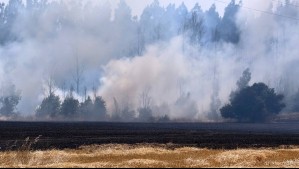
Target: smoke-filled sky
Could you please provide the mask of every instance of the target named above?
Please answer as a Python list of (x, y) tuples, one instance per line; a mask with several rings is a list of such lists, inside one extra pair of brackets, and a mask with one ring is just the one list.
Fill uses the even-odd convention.
[[(213, 1), (215, 0), (188, 0), (184, 1), (180, 0), (160, 0), (161, 6), (167, 7), (170, 3), (177, 5), (177, 6), (183, 3), (190, 9), (194, 7), (194, 4), (199, 3), (204, 10), (208, 9), (212, 4), (216, 4), (218, 11), (222, 16), (224, 11), (225, 6), (229, 3), (229, 0)], [(155, 0), (125, 0), (132, 9), (132, 14), (135, 15), (140, 16), (144, 8), (148, 5), (154, 1)], [(264, 1), (256, 0), (243, 0), (243, 4), (248, 7), (263, 10), (267, 8), (269, 3), (276, 3), (281, 1), (279, 0), (262, 0)], [(112, 8), (116, 8), (119, 3), (119, 0), (89, 0), (90, 2), (103, 4), (104, 3), (109, 2), (112, 6)], [(1, 0), (1, 2), (8, 3), (9, 0)], [(50, 2), (56, 0), (47, 0)], [(73, 1), (71, 0), (62, 0), (65, 1)]]
[[(154, 1), (155, 0), (125, 0), (132, 9), (132, 14), (135, 15), (140, 15), (145, 7)], [(204, 9), (205, 9), (209, 8), (214, 1), (212, 0), (188, 0), (183, 3), (190, 9), (197, 3), (200, 3)], [(115, 8), (119, 4), (119, 0), (88, 0), (94, 3), (100, 3), (102, 4), (107, 2), (111, 3), (112, 7)], [(173, 4), (179, 5), (184, 2), (182, 1), (183, 0), (160, 0), (161, 5), (165, 7), (169, 5), (171, 3), (175, 3)], [(9, 0), (0, 0), (3, 2), (7, 3)], [(71, 0), (62, 0), (65, 1), (73, 1)], [(223, 9), (223, 5), (219, 7)], [(54, 0), (49, 0), (49, 2), (52, 1)]]
[[(92, 94), (92, 88), (96, 86), (98, 94), (106, 100), (109, 113), (113, 114), (116, 99), (121, 107), (129, 107), (135, 110), (140, 106), (142, 92), (147, 92), (151, 100), (151, 106), (156, 116), (168, 115), (171, 119), (190, 119), (196, 121), (220, 121), (219, 108), (228, 102), (230, 93), (236, 88), (236, 82), (246, 68), (250, 68), (253, 77), (251, 83), (258, 82), (263, 82), (286, 94), (295, 92), (299, 87), (299, 83), (295, 78), (299, 72), (298, 43), (299, 45), (298, 20), (289, 18), (299, 18), (298, 1), (290, 1), (291, 5), (277, 7), (277, 0), (243, 0), (243, 8), (238, 7), (238, 1), (224, 14), (225, 7), (229, 5), (229, 1), (197, 0), (185, 0), (189, 14), (183, 17), (184, 9), (175, 10), (179, 7), (182, 1), (160, 0), (160, 6), (154, 4), (143, 12), (144, 8), (153, 2), (153, 0), (126, 0), (127, 4), (132, 10), (132, 16), (125, 4), (117, 5), (119, 1), (110, 1), (112, 7), (101, 1), (100, 6), (96, 3), (88, 4), (82, 7), (81, 1), (71, 1), (71, 5), (63, 1), (59, 3), (53, 3), (42, 8), (23, 9), (18, 16), (11, 12), (8, 16), (14, 18), (9, 22), (5, 21), (2, 28), (9, 32), (2, 31), (1, 37), (5, 42), (0, 47), (0, 79), (2, 84), (6, 82), (13, 83), (22, 94), (22, 98), (19, 108), (21, 113), (27, 115), (34, 114), (35, 109), (44, 97), (47, 79), (53, 78), (57, 89), (56, 93), (63, 97), (75, 80), (76, 73), (80, 74), (80, 91), (77, 97), (83, 99), (83, 88), (87, 86), (88, 94)], [(191, 14), (200, 15), (190, 27), (183, 24), (185, 18), (195, 16)], [(176, 8), (165, 10), (169, 3), (176, 3)], [(191, 12), (197, 1), (202, 10), (196, 8)], [(219, 37), (213, 39), (217, 28)], [(139, 15), (139, 20), (132, 19), (134, 15)], [(111, 13), (115, 13), (114, 20), (111, 20)], [(216, 3), (216, 11), (211, 5)], [(204, 17), (203, 22), (196, 20)]]

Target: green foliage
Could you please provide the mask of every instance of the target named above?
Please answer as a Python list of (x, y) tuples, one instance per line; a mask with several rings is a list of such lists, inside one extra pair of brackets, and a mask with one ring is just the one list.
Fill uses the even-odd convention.
[(86, 102), (81, 103), (80, 106), (80, 112), (81, 116), (90, 116), (88, 115), (92, 114), (93, 110), (93, 103), (90, 97), (89, 97), (84, 101)]
[(78, 116), (79, 112), (79, 102), (78, 100), (73, 98), (74, 97), (67, 97), (62, 104), (61, 109), (61, 113), (60, 111), (61, 116), (70, 118), (74, 118), (74, 117)]
[(96, 115), (97, 116), (102, 119), (105, 118), (105, 117), (107, 113), (106, 104), (103, 98), (101, 97), (96, 97), (94, 103), (94, 112)]
[(49, 94), (51, 95), (47, 97), (42, 101), (41, 105), (38, 108), (36, 112), (37, 117), (42, 118), (54, 118), (58, 116), (60, 111), (61, 103), (60, 98), (54, 94)]
[(80, 108), (80, 114), (83, 119), (90, 120), (94, 121), (105, 120), (107, 112), (106, 105), (106, 104), (102, 97), (96, 97), (94, 101), (92, 101), (90, 97), (88, 97), (85, 102), (81, 103)]
[(0, 99), (1, 106), (0, 111), (0, 115), (6, 116), (7, 117), (11, 117), (16, 115), (17, 113), (16, 108), (21, 98), (19, 95), (12, 95), (8, 96), (2, 96)]
[(15, 118), (18, 114), (17, 110), (17, 106), (19, 103), (21, 99), (21, 97), (20, 92), (16, 90), (15, 86), (13, 84), (9, 84), (3, 88), (2, 94), (0, 97), (0, 116), (2, 116), (10, 118)]
[(230, 104), (226, 105), (220, 110), (221, 114), (224, 118), (235, 119), (241, 122), (265, 122), (269, 120), (273, 116), (278, 114), (286, 106), (282, 101), (284, 97), (283, 95), (277, 95), (274, 89), (269, 88), (268, 86), (262, 83), (257, 83), (252, 86), (246, 87), (238, 92), (236, 92), (230, 100)]

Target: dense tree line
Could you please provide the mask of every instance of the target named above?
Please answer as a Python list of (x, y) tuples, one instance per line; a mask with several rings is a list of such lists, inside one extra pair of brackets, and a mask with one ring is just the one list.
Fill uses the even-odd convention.
[(115, 101), (115, 109), (112, 115), (109, 115), (106, 104), (105, 100), (101, 97), (94, 94), (94, 98), (88, 96), (81, 102), (73, 96), (74, 90), (72, 86), (66, 98), (62, 99), (57, 95), (53, 91), (49, 93), (47, 97), (44, 98), (42, 102), (38, 107), (36, 111), (36, 116), (37, 120), (51, 120), (84, 121), (111, 121), (138, 122), (166, 122), (170, 121), (169, 116), (165, 115), (161, 117), (154, 117), (152, 108), (150, 103), (151, 101), (148, 93), (144, 93), (142, 96), (142, 100), (143, 102), (137, 110), (131, 110), (129, 106), (119, 107), (116, 98)]
[[(166, 122), (170, 121), (168, 115), (156, 117), (154, 115), (155, 108), (150, 104), (152, 102), (149, 91), (142, 92), (140, 100), (142, 102), (137, 110), (131, 110), (129, 106), (120, 107), (115, 98), (115, 109), (112, 115), (108, 113), (105, 100), (101, 97), (96, 95), (92, 98), (88, 96), (81, 102), (73, 96), (74, 88), (71, 88), (66, 98), (62, 99), (51, 89), (49, 93), (43, 100), (36, 110), (36, 118), (39, 120), (46, 120), (89, 121), (115, 121), (138, 122)], [(221, 114), (224, 119), (229, 119), (241, 122), (265, 122), (270, 121), (287, 106), (283, 103), (284, 96), (276, 93), (274, 89), (269, 88), (265, 83), (254, 83), (251, 87), (249, 84), (251, 77), (250, 69), (246, 69), (237, 83), (237, 89), (231, 93), (229, 103), (220, 109)], [(17, 91), (13, 85), (12, 86), (9, 92), (3, 93), (0, 99), (0, 117), (16, 118), (18, 115), (17, 106), (21, 98), (20, 92)], [(196, 114), (196, 108), (192, 108), (194, 103), (190, 100), (190, 93), (180, 95), (176, 102), (177, 108)], [(298, 101), (298, 94), (295, 94), (293, 99), (294, 103)], [(296, 105), (294, 105), (292, 110), (297, 111), (298, 109)]]
[[(100, 21), (104, 23), (113, 30), (122, 25), (122, 32), (113, 32), (114, 34), (122, 34), (124, 33), (132, 35), (130, 39), (123, 40), (126, 44), (124, 49), (119, 49), (122, 55), (131, 56), (142, 53), (147, 45), (160, 41), (168, 40), (178, 35), (184, 35), (187, 41), (193, 44), (200, 45), (206, 45), (211, 42), (220, 41), (235, 43), (239, 41), (240, 32), (236, 25), (236, 15), (240, 7), (234, 0), (232, 0), (226, 8), (222, 18), (216, 10), (216, 6), (212, 5), (208, 11), (203, 11), (199, 4), (195, 4), (194, 8), (189, 11), (184, 3), (177, 7), (173, 3), (165, 8), (161, 6), (158, 0), (155, 0), (144, 9), (140, 17), (132, 16), (130, 8), (124, 0), (121, 0), (114, 12), (114, 19), (111, 20), (112, 11), (109, 7), (104, 5), (100, 8), (101, 16), (94, 14)], [(76, 9), (69, 8), (63, 1), (59, 2), (53, 2), (34, 0), (27, 0), (26, 5), (20, 0), (9, 0), (8, 4), (0, 3), (0, 44), (3, 45), (13, 41), (21, 41), (23, 37), (15, 26), (17, 22), (21, 22), (18, 17), (22, 15), (29, 15), (33, 19), (47, 12), (47, 8), (56, 7), (65, 8), (64, 11), (73, 10), (83, 10), (76, 13), (84, 15), (79, 20), (83, 25), (87, 25), (89, 18), (85, 15), (88, 11), (84, 8), (80, 9)], [(68, 28), (74, 21), (64, 19), (63, 16), (57, 16), (56, 21), (56, 26), (51, 30), (53, 35), (58, 32)], [(102, 29), (103, 37), (108, 36), (111, 34)], [(119, 43), (123, 42), (116, 39)]]
[(98, 96), (94, 96), (96, 97), (92, 99), (89, 95), (83, 102), (81, 102), (73, 96), (73, 89), (71, 89), (71, 90), (66, 98), (62, 101), (61, 100), (59, 96), (55, 95), (55, 93), (51, 92), (48, 97), (44, 98), (41, 104), (37, 109), (36, 112), (36, 116), (38, 119), (45, 120), (76, 120), (99, 121), (105, 121), (107, 113), (106, 104), (102, 97)]

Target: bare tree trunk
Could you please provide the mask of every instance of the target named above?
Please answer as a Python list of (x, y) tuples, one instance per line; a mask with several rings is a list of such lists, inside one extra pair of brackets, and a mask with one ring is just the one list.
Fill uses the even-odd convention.
[(87, 98), (87, 87), (85, 85), (84, 90), (84, 102), (86, 102)]
[(141, 108), (149, 109), (150, 108), (152, 99), (149, 95), (150, 89), (146, 89), (141, 95)]
[(64, 81), (61, 87), (61, 88), (63, 92), (63, 96), (64, 98), (63, 99), (67, 98), (66, 97), (66, 91), (67, 93), (66, 88), (66, 83)]
[(97, 96), (97, 89), (94, 85), (92, 89), (93, 90), (94, 100), (96, 100)]
[(77, 53), (76, 51), (76, 58), (75, 73), (73, 77), (73, 78), (75, 82), (77, 95), (78, 93), (80, 96), (80, 88), (81, 82), (83, 78), (83, 71), (82, 66), (79, 65), (79, 57)]
[(54, 94), (56, 89), (55, 88), (55, 83), (51, 75), (47, 80), (48, 94), (48, 96), (50, 96)]

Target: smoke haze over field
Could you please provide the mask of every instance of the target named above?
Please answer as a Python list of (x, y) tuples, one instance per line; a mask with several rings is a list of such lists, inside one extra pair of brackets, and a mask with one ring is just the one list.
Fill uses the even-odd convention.
[[(296, 78), (299, 73), (299, 53), (298, 49), (299, 37), (299, 2), (287, 0), (282, 2), (268, 0), (262, 1), (255, 0), (231, 1), (197, 1), (185, 1), (186, 6), (181, 5), (181, 1), (175, 1), (176, 6), (168, 5), (171, 1), (135, 1), (131, 0), (107, 3), (89, 3), (92, 1), (34, 1), (30, 0), (24, 5), (18, 0), (11, 0), (7, 6), (0, 7), (0, 77), (2, 91), (7, 91), (6, 84), (14, 84), (17, 90), (20, 90), (22, 97), (18, 109), (22, 115), (33, 115), (37, 107), (41, 102), (47, 90), (47, 81), (52, 78), (56, 88), (55, 93), (65, 99), (71, 85), (77, 88), (75, 95), (80, 101), (84, 100), (84, 87), (88, 95), (93, 95), (93, 88), (97, 88), (97, 94), (105, 98), (109, 115), (124, 117), (121, 111), (115, 109), (127, 109), (136, 110), (141, 107), (150, 106), (155, 117), (161, 117), (166, 115), (171, 119), (187, 119), (191, 121), (222, 121), (219, 109), (228, 102), (231, 91), (236, 90), (236, 83), (246, 68), (250, 68), (252, 75), (251, 84), (258, 82), (263, 82), (275, 89), (278, 93), (284, 94), (287, 102), (298, 91), (299, 83)], [(149, 100), (148, 105), (143, 105), (143, 100)], [(138, 112), (134, 112), (134, 116), (138, 116)], [(292, 109), (288, 106), (286, 111)]]

